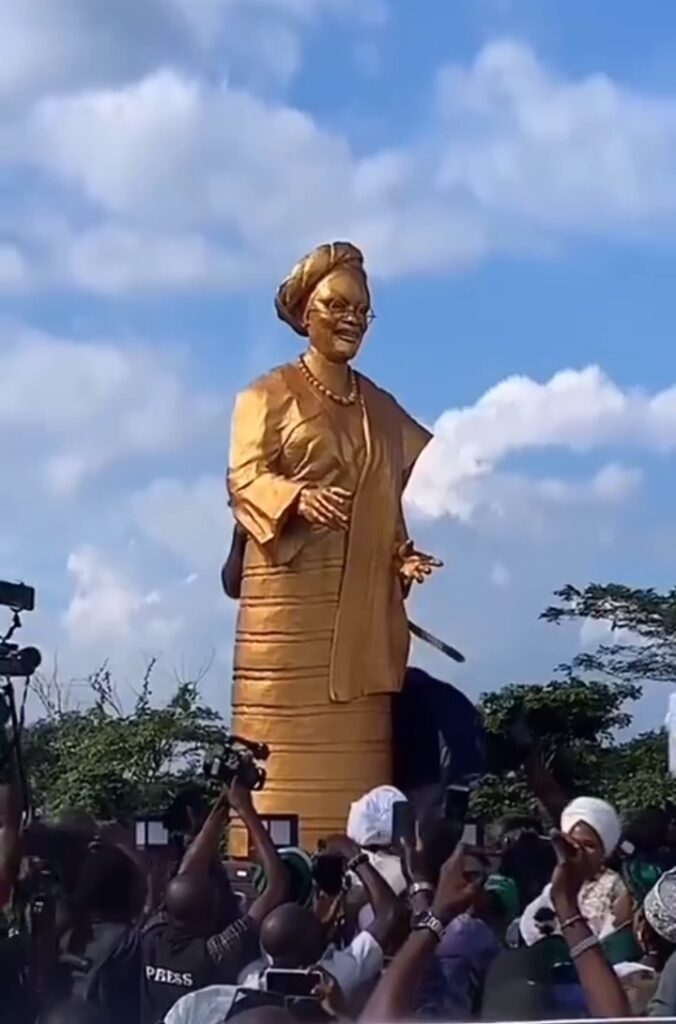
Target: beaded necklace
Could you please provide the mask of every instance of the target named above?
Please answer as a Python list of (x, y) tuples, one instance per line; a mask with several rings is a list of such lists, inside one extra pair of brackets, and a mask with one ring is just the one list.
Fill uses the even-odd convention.
[(358, 385), (356, 375), (352, 369), (349, 369), (350, 381), (350, 392), (346, 395), (340, 395), (332, 391), (315, 376), (306, 364), (304, 356), (300, 356), (298, 363), (300, 369), (307, 381), (319, 392), (338, 404), (345, 406), (353, 405), (357, 399), (358, 395)]

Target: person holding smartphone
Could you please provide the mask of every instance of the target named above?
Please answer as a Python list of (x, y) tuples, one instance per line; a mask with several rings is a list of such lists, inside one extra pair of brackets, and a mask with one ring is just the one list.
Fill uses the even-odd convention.
[(261, 989), (267, 986), (266, 974), (270, 970), (294, 970), (320, 967), (334, 978), (348, 1003), (379, 976), (384, 962), (383, 949), (399, 920), (400, 908), (392, 889), (372, 865), (367, 854), (348, 836), (333, 836), (326, 840), (324, 852), (343, 858), (347, 871), (354, 873), (364, 887), (374, 912), (373, 919), (367, 928), (359, 931), (345, 949), (337, 949), (327, 942), (327, 933), (313, 910), (293, 904), (282, 905), (264, 921), (261, 930), (261, 959), (240, 975), (238, 984), (247, 989)]
[(260, 958), (239, 974), (237, 984), (215, 985), (201, 992), (194, 992), (181, 998), (165, 1018), (166, 1024), (192, 1024), (203, 1019), (202, 1010), (212, 1019), (224, 1020), (236, 1014), (236, 1004), (244, 1006), (252, 1000), (256, 1006), (280, 1006), (294, 1000), (314, 1000), (317, 1009), (330, 1008), (331, 1014), (345, 1017), (362, 1003), (364, 997), (379, 978), (383, 967), (383, 949), (400, 916), (397, 901), (388, 885), (371, 865), (368, 856), (347, 836), (333, 836), (324, 843), (325, 853), (343, 858), (347, 870), (354, 872), (364, 885), (375, 911), (375, 916), (369, 928), (359, 933), (345, 949), (339, 950), (327, 943), (326, 930), (311, 908), (294, 903), (283, 904), (268, 914), (260, 929)]
[[(567, 805), (561, 815), (561, 831), (573, 845), (585, 851), (587, 856), (585, 862), (588, 875), (581, 888), (579, 896), (580, 910), (593, 933), (600, 939), (604, 939), (616, 929), (615, 905), (625, 891), (625, 886), (619, 874), (607, 866), (620, 841), (622, 830), (620, 819), (614, 808), (605, 801), (595, 797), (578, 797)], [(540, 923), (543, 911), (554, 911), (551, 882), (545, 887), (540, 895), (525, 908), (520, 923), (521, 935), (526, 945), (532, 945), (542, 938)], [(565, 931), (564, 924), (553, 915), (555, 932)]]

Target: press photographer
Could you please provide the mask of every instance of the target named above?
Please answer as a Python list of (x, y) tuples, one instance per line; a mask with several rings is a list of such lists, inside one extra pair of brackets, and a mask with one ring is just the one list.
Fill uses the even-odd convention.
[[(226, 758), (227, 763), (214, 769), (217, 777), (230, 779), (183, 858), (177, 874), (169, 884), (165, 899), (166, 913), (156, 915), (142, 931), (142, 1020), (150, 1024), (162, 1019), (178, 999), (187, 993), (209, 985), (234, 983), (239, 972), (257, 955), (260, 926), (266, 915), (286, 899), (289, 879), (286, 869), (253, 806), (250, 789), (240, 780), (256, 782), (259, 777), (241, 769), (241, 761)], [(268, 886), (243, 917), (225, 918), (215, 865), (221, 864), (219, 851), (231, 809), (237, 814), (248, 831), (256, 854), (265, 872)]]
[[(265, 745), (255, 744), (235, 736), (229, 736), (206, 754), (204, 761), (204, 782), (188, 785), (178, 793), (163, 816), (163, 824), (168, 834), (175, 858), (175, 872), (178, 872), (187, 849), (196, 838), (207, 820), (211, 804), (209, 792), (219, 793), (223, 787), (231, 785), (235, 780), (251, 791), (259, 791), (265, 785), (265, 769), (257, 762), (266, 760), (270, 753)], [(221, 859), (217, 845), (207, 868), (218, 905), (218, 919), (226, 924), (239, 916), (239, 907), (231, 886), (229, 875)]]

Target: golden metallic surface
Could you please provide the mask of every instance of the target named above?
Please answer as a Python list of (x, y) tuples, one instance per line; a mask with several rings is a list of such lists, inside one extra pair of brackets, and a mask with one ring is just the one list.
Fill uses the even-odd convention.
[[(297, 815), (302, 825), (302, 844), (309, 850), (315, 849), (318, 840), (344, 829), (350, 804), (355, 798), (372, 787), (390, 781), (391, 757), (390, 696), (376, 695), (348, 703), (323, 702), (296, 707), (272, 709), (242, 705), (235, 709), (233, 732), (268, 742), (272, 752), (268, 764), (269, 780), (264, 790), (254, 796), (259, 813)], [(230, 848), (234, 856), (247, 856), (247, 838), (243, 829), (232, 828), (230, 836)]]
[[(401, 687), (408, 654), (409, 632), (404, 607), (404, 586), (438, 564), (408, 547), (401, 505), (403, 490), (415, 462), (431, 436), (385, 392), (349, 367), (370, 321), (370, 297), (359, 250), (345, 242), (319, 248), (298, 265), (277, 293), (278, 314), (311, 341), (303, 361), (276, 368), (238, 395), (233, 416), (228, 484), (234, 517), (247, 533), (236, 636), (232, 731), (253, 740), (270, 743), (269, 782), (256, 801), (261, 812), (300, 815), (303, 844), (311, 848), (319, 837), (344, 829), (349, 803), (372, 786), (390, 781), (390, 695)], [(235, 832), (231, 840), (236, 853), (244, 838)]]

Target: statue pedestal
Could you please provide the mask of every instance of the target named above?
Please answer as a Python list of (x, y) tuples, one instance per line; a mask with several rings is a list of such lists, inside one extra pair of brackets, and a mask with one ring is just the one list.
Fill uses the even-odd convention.
[[(350, 804), (375, 786), (390, 783), (392, 772), (391, 697), (387, 695), (379, 695), (344, 704), (325, 702), (300, 708), (277, 708), (248, 705), (234, 706), (231, 733), (253, 741), (268, 743), (271, 755), (266, 766), (268, 777), (264, 791), (255, 794), (255, 805), (261, 815), (297, 816), (299, 823), (299, 846), (313, 853), (319, 839), (345, 831)], [(235, 857), (245, 857), (248, 853), (247, 831), (234, 822), (230, 832), (229, 852)]]

